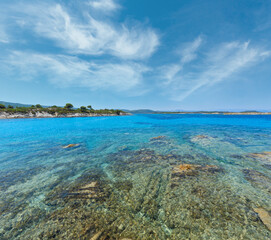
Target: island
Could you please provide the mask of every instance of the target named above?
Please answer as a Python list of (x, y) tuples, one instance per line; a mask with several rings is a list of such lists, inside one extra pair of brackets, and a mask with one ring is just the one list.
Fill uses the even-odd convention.
[(79, 108), (75, 108), (71, 103), (67, 103), (64, 107), (60, 107), (55, 105), (48, 107), (44, 107), (39, 104), (34, 105), (30, 106), (17, 106), (15, 107), (11, 105), (5, 106), (4, 104), (0, 104), (0, 119), (5, 119), (28, 118), (63, 118), (70, 117), (68, 118), (75, 117), (85, 117), (108, 116), (117, 116), (132, 115), (129, 113), (127, 113), (121, 110), (115, 109), (99, 109), (97, 110), (93, 109), (91, 105), (86, 106), (82, 106)]

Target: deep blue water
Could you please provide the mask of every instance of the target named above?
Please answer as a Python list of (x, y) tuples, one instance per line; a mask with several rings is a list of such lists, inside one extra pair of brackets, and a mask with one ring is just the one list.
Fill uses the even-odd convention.
[[(262, 221), (255, 208), (271, 211), (271, 153), (271, 119), (271, 115), (245, 116), (156, 114), (158, 115), (139, 115), (116, 117), (33, 119), (0, 120), (0, 239), (90, 239), (97, 233), (101, 239), (259, 239), (271, 239), (271, 233)], [(192, 164), (192, 170), (178, 172), (180, 164)], [(80, 144), (76, 147), (64, 149), (67, 144)], [(207, 170), (210, 165), (217, 168)]]

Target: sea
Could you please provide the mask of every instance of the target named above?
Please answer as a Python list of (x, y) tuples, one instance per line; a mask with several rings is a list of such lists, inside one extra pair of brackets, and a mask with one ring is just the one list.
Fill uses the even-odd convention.
[(200, 114), (140, 114), (128, 116), (73, 118), (14, 119), (0, 120), (0, 240), (23, 239), (85, 239), (92, 240), (118, 239), (122, 240), (163, 239), (176, 240), (185, 239), (255, 239), (260, 240), (271, 239), (270, 219), (271, 213), (271, 115), (222, 115)]

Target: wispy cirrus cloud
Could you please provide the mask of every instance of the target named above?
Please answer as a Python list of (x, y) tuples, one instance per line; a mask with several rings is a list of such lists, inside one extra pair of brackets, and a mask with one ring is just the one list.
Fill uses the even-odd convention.
[[(259, 46), (254, 46), (248, 42), (235, 41), (218, 44), (206, 50), (209, 46), (203, 37), (199, 36), (189, 43), (183, 44), (175, 53), (173, 57), (177, 60), (162, 66), (155, 72), (146, 64), (152, 64), (148, 61), (158, 48), (160, 43), (160, 37), (156, 30), (149, 25), (134, 21), (119, 21), (117, 11), (124, 9), (117, 0), (86, 0), (71, 2), (52, 0), (44, 2), (36, 1), (31, 4), (24, 0), (14, 0), (16, 4), (0, 3), (0, 42), (5, 50), (0, 61), (1, 71), (8, 75), (16, 74), (16, 79), (27, 80), (39, 79), (42, 81), (47, 80), (59, 86), (76, 86), (89, 87), (89, 89), (112, 89), (112, 91), (121, 91), (138, 90), (142, 84), (147, 89), (159, 89), (160, 93), (165, 93), (173, 100), (182, 101), (200, 89), (206, 89), (213, 85), (229, 79), (247, 67), (252, 66), (270, 56), (270, 52)], [(21, 48), (9, 43), (9, 39), (16, 39), (20, 39)], [(158, 72), (159, 85), (154, 86), (154, 76)], [(7, 22), (9, 29), (9, 36), (6, 35)], [(167, 45), (169, 53), (171, 47)]]
[(167, 80), (163, 83), (167, 85), (171, 83), (175, 80), (177, 76), (182, 70), (185, 64), (187, 64), (197, 58), (197, 54), (196, 53), (203, 41), (202, 36), (198, 36), (193, 42), (185, 44), (183, 48), (178, 50), (177, 53), (180, 57), (180, 58), (179, 62), (172, 64), (167, 65), (162, 67), (162, 72), (161, 70), (162, 77), (163, 77)]
[(3, 24), (1, 24), (1, 18), (0, 20), (0, 43), (9, 43), (9, 38), (7, 32), (6, 34), (6, 30)]
[(201, 45), (203, 41), (202, 37), (200, 36), (193, 41), (193, 42), (186, 44), (186, 45), (182, 50), (178, 50), (180, 51), (181, 59), (181, 64), (189, 63), (190, 62), (197, 58), (197, 54), (196, 53), (197, 51)]
[[(82, 86), (91, 89), (110, 89), (114, 91), (127, 91), (134, 89), (133, 95), (141, 94), (140, 86), (144, 80), (143, 74), (150, 69), (145, 62), (156, 50), (159, 44), (159, 37), (155, 30), (138, 22), (134, 21), (129, 24), (117, 21), (112, 15), (122, 7), (114, 0), (78, 1), (76, 12), (69, 3), (54, 1), (30, 3), (15, 0), (16, 4), (0, 3), (0, 7), (7, 11), (0, 11), (1, 22), (0, 29), (1, 35), (1, 27), (8, 23), (15, 39), (18, 29), (22, 37), (20, 41), (24, 43), (24, 49), (7, 48), (0, 61), (0, 67), (2, 72), (9, 76), (13, 75), (20, 80), (29, 81), (37, 79), (50, 81), (58, 86)], [(38, 47), (33, 47), (31, 40), (38, 40)], [(2, 33), (0, 41), (5, 41)]]
[(35, 53), (14, 51), (8, 57), (0, 58), (0, 67), (3, 71), (5, 70), (7, 76), (13, 77), (12, 74), (15, 74), (17, 80), (30, 81), (43, 77), (60, 87), (65, 87), (76, 86), (87, 87), (93, 90), (102, 89), (109, 89), (113, 91), (127, 91), (138, 86), (142, 81), (142, 74), (149, 70), (143, 65), (130, 62), (120, 63), (101, 63), (85, 61), (75, 57), (60, 55), (55, 55), (39, 54)]
[[(168, 89), (171, 93), (172, 100), (182, 101), (196, 91), (202, 88), (206, 88), (223, 81), (229, 80), (230, 77), (248, 67), (258, 63), (271, 55), (271, 52), (259, 47), (250, 46), (250, 42), (235, 42), (230, 42), (221, 44), (206, 52), (204, 59), (197, 63), (197, 68), (192, 71), (186, 71), (185, 68), (182, 72), (178, 71), (171, 73), (171, 70), (165, 71), (164, 76), (169, 74), (170, 78), (164, 78), (165, 82), (170, 85)], [(189, 62), (195, 59), (194, 53), (186, 55)], [(197, 49), (197, 47), (191, 49)], [(197, 46), (197, 44), (193, 45)]]
[[(22, 27), (30, 29), (40, 36), (55, 41), (57, 46), (65, 50), (70, 53), (76, 54), (99, 55), (108, 54), (119, 58), (135, 60), (148, 58), (155, 52), (159, 44), (159, 37), (154, 30), (139, 23), (129, 27), (124, 23), (111, 22), (110, 18), (96, 18), (88, 11), (82, 12), (82, 16), (70, 14), (67, 8), (59, 4), (39, 4), (37, 5), (27, 5), (19, 11), (23, 13), (22, 19), (25, 23)], [(106, 0), (102, 1), (92, 1), (91, 4), (97, 9), (104, 7), (109, 8), (117, 5), (111, 0)], [(17, 22), (20, 21), (20, 17), (17, 17)]]
[(114, 11), (120, 8), (120, 5), (115, 2), (116, 1), (110, 0), (91, 0), (89, 3), (90, 6), (97, 10), (99, 10), (105, 12), (109, 12)]

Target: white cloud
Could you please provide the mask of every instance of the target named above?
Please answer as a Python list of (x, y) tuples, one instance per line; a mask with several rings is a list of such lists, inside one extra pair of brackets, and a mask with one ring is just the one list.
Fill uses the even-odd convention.
[[(177, 101), (181, 101), (183, 100), (199, 89), (208, 87), (220, 82), (227, 80), (234, 74), (240, 71), (249, 66), (256, 64), (265, 58), (270, 56), (271, 52), (263, 50), (263, 49), (250, 46), (249, 42), (239, 43), (241, 42), (229, 42), (221, 45), (208, 52), (205, 59), (199, 63), (199, 67), (198, 71), (192, 72), (185, 72), (181, 74), (176, 74), (172, 77), (171, 84), (171, 88), (172, 98)], [(169, 81), (166, 78), (165, 81)]]
[(181, 62), (183, 65), (192, 61), (197, 58), (196, 52), (199, 48), (201, 45), (203, 41), (201, 36), (199, 36), (192, 42), (187, 44), (187, 46), (180, 52), (181, 54)]
[(114, 64), (108, 63), (98, 64), (81, 60), (76, 57), (72, 57), (60, 55), (47, 55), (31, 53), (17, 52), (13, 52), (10, 56), (0, 59), (0, 68), (8, 70), (7, 73), (14, 73), (17, 79), (26, 81), (30, 81), (44, 77), (52, 83), (61, 87), (76, 86), (87, 87), (93, 90), (100, 89), (109, 89), (113, 91), (125, 91), (133, 89), (141, 84), (142, 80), (142, 74), (148, 70), (147, 68), (139, 64), (131, 63), (126, 63)]
[(182, 70), (183, 66), (179, 63), (175, 64), (166, 65), (161, 67), (160, 66), (160, 71), (158, 71), (161, 77), (164, 81), (163, 80), (163, 85), (168, 85), (174, 82), (178, 73)]
[[(142, 87), (144, 82), (143, 75), (150, 69), (139, 61), (144, 60), (152, 55), (159, 43), (159, 38), (153, 29), (146, 27), (139, 23), (135, 23), (128, 25), (124, 23), (118, 23), (112, 20), (110, 14), (102, 17), (101, 12), (105, 11), (112, 11), (121, 7), (114, 1), (105, 0), (103, 1), (92, 1), (88, 4), (84, 1), (77, 6), (76, 11), (72, 9), (67, 5), (56, 4), (51, 2), (30, 4), (17, 2), (17, 4), (10, 5), (1, 3), (1, 7), (5, 8), (8, 11), (0, 11), (0, 15), (5, 23), (8, 21), (13, 37), (16, 36), (14, 29), (20, 29), (21, 36), (27, 38), (21, 39), (30, 50), (13, 51), (13, 46), (0, 57), (0, 62), (1, 76), (12, 78), (25, 81), (42, 81), (47, 80), (58, 86), (65, 87), (71, 86), (82, 87), (86, 87), (92, 89), (109, 89), (113, 91), (120, 91), (125, 92), (131, 90), (128, 94), (137, 95), (145, 93), (146, 89)], [(43, 53), (31, 51), (32, 47), (30, 40), (38, 40), (40, 44), (46, 43), (42, 49)], [(37, 46), (35, 42), (32, 46)], [(56, 49), (56, 45), (61, 48)], [(52, 41), (43, 41), (48, 39)]]
[(165, 79), (164, 84), (168, 85), (169, 84), (170, 84), (175, 80), (177, 75), (181, 72), (185, 64), (187, 64), (197, 58), (197, 56), (196, 52), (201, 45), (203, 40), (202, 40), (201, 36), (197, 37), (194, 41), (187, 44), (186, 44), (184, 48), (177, 51), (180, 56), (180, 61), (176, 64), (171, 64), (164, 66), (161, 68), (161, 72), (162, 78), (164, 78)]
[(9, 39), (7, 34), (5, 28), (1, 22), (0, 23), (0, 43), (9, 43)]
[(103, 11), (113, 11), (120, 8), (120, 7), (115, 1), (111, 0), (91, 0), (89, 3), (89, 5), (95, 9)]
[[(148, 58), (154, 53), (159, 44), (159, 37), (152, 28), (145, 27), (141, 24), (137, 24), (131, 27), (129, 27), (123, 23), (116, 23), (106, 18), (98, 19), (86, 12), (82, 12), (82, 16), (72, 16), (60, 5), (58, 4), (53, 6), (44, 5), (26, 6), (23, 9), (24, 13), (23, 20), (25, 20), (27, 27), (32, 29), (39, 35), (54, 40), (58, 46), (64, 49), (70, 53), (79, 54), (97, 55), (108, 54), (124, 59), (130, 59), (135, 60)], [(110, 4), (114, 1), (96, 1), (91, 3), (97, 7)]]

